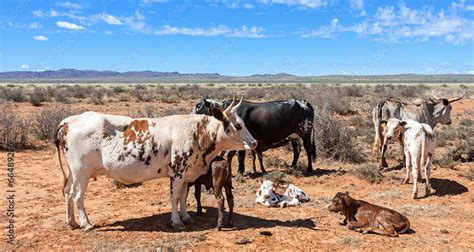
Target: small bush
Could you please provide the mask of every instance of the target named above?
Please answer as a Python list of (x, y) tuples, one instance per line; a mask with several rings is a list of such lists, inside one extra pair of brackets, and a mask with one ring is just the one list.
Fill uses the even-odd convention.
[(321, 112), (317, 112), (315, 118), (315, 136), (316, 146), (319, 154), (326, 157), (345, 162), (361, 163), (361, 162), (365, 161), (365, 157), (361, 154), (362, 152), (355, 142), (356, 135), (354, 131), (344, 126), (342, 122), (333, 118), (326, 110)]
[(0, 89), (0, 98), (1, 98), (6, 101), (18, 102), (22, 102), (26, 101), (26, 97), (25, 93), (23, 89), (18, 87), (12, 87), (8, 86), (5, 88)]
[(40, 112), (36, 114), (36, 118), (34, 120), (34, 124), (33, 129), (37, 137), (41, 140), (54, 140), (56, 136), (55, 137), (55, 132), (56, 128), (63, 119), (67, 117), (77, 113), (78, 111), (73, 110), (66, 106), (54, 106), (56, 107), (46, 108)]
[(151, 90), (150, 92), (145, 86), (141, 85), (136, 85), (132, 93), (137, 99), (139, 101), (145, 102), (149, 102), (153, 101), (155, 97), (154, 96)]
[(48, 101), (50, 97), (47, 89), (38, 87), (34, 87), (34, 88), (31, 94), (30, 95), (30, 101), (32, 105), (36, 106), (40, 106), (42, 102), (44, 102)]
[(30, 126), (29, 120), (19, 116), (13, 105), (3, 103), (5, 104), (0, 104), (0, 118), (3, 118), (0, 121), (0, 149), (6, 149), (9, 145), (16, 149), (25, 148), (28, 144), (28, 130)]
[(283, 183), (287, 183), (286, 179), (285, 181), (286, 175), (286, 174), (280, 171), (272, 171), (267, 173), (263, 176), (264, 181), (265, 180), (269, 180), (275, 182)]
[(383, 176), (376, 166), (371, 164), (367, 164), (369, 165), (363, 165), (356, 168), (355, 173), (359, 178), (364, 179), (373, 184), (374, 183), (379, 183), (383, 180)]

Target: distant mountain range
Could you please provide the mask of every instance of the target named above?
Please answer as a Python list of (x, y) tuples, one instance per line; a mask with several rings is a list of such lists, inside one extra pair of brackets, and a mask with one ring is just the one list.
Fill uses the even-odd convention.
[(0, 72), (0, 82), (136, 82), (140, 83), (153, 82), (254, 82), (305, 82), (328, 83), (379, 83), (383, 82), (408, 83), (474, 83), (474, 75), (470, 74), (451, 74), (433, 75), (411, 74), (389, 75), (334, 75), (312, 76), (297, 76), (285, 73), (271, 74), (257, 74), (249, 76), (238, 77), (221, 75), (217, 73), (202, 73), (184, 74), (177, 72), (135, 71), (123, 72), (68, 69), (59, 69), (61, 70), (35, 71), (22, 71)]

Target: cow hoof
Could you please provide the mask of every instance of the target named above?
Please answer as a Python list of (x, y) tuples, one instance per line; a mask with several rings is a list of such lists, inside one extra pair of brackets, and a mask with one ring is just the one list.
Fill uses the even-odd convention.
[(72, 230), (79, 229), (80, 227), (80, 225), (74, 221), (73, 222), (69, 222), (67, 223), (70, 229)]
[(92, 231), (94, 228), (94, 226), (89, 224), (90, 225), (86, 225), (84, 228), (84, 231), (87, 232)]
[(362, 234), (366, 234), (370, 233), (366, 230), (362, 231)]
[(417, 195), (418, 194), (414, 193), (411, 195), (412, 199), (416, 199), (417, 197)]
[(179, 223), (172, 223), (172, 228), (179, 231), (182, 231), (186, 229), (185, 225), (181, 222), (177, 222)]
[(222, 227), (221, 226), (217, 226), (217, 230), (220, 231), (221, 231)]
[(194, 222), (193, 218), (191, 216), (187, 215), (188, 216), (182, 216), (182, 221), (189, 224), (189, 223), (193, 224)]
[(409, 183), (409, 179), (404, 179), (402, 182), (402, 184), (408, 184)]

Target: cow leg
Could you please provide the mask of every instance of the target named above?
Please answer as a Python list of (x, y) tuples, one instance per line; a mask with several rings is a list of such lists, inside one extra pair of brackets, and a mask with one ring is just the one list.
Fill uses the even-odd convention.
[(180, 199), (182, 192), (182, 188), (184, 183), (183, 179), (180, 179), (171, 177), (170, 180), (171, 193), (170, 196), (172, 205), (171, 222), (173, 228), (178, 230), (182, 230), (186, 229), (179, 215), (177, 208), (180, 201)]
[(223, 181), (214, 181), (214, 195), (217, 201), (218, 205), (218, 217), (217, 224), (216, 228), (220, 231), (223, 225), (224, 209), (224, 201), (222, 193), (223, 183), (225, 183), (224, 179)]
[(425, 179), (425, 195), (427, 196), (431, 194), (431, 190), (430, 177), (430, 166), (432, 155), (433, 154), (429, 153), (427, 155), (426, 163), (424, 167)]
[(67, 183), (64, 190), (65, 195), (66, 211), (66, 215), (67, 219), (66, 220), (69, 227), (74, 230), (75, 229), (80, 228), (79, 224), (75, 221), (74, 210), (73, 194), (72, 187), (72, 177), (70, 176), (67, 181)]
[(238, 157), (239, 169), (238, 167), (239, 173), (243, 174), (245, 169), (245, 151), (238, 151)]
[(419, 168), (419, 157), (415, 157), (414, 159), (413, 156), (411, 161), (412, 165), (412, 169), (413, 183), (413, 191), (411, 197), (414, 199), (418, 198), (417, 197), (417, 188)]
[(202, 187), (200, 183), (195, 183), (195, 191), (194, 193), (197, 204), (197, 215), (202, 215), (201, 195), (201, 189)]
[(374, 141), (373, 146), (372, 155), (372, 159), (375, 163), (379, 158), (379, 157), (381, 146), (383, 139), (383, 137), (381, 133), (381, 128), (380, 124), (376, 118), (375, 112), (373, 112), (373, 118), (375, 133)]
[(266, 173), (266, 170), (264, 169), (263, 160), (263, 151), (259, 150), (257, 152), (257, 156), (259, 161), (261, 172)]
[(252, 165), (253, 173), (255, 174), (257, 173), (256, 168), (256, 154), (255, 150), (252, 150), (251, 153), (252, 157), (252, 161), (253, 167)]
[(85, 211), (84, 202), (84, 197), (89, 181), (89, 176), (88, 176), (84, 174), (78, 174), (73, 177), (73, 181), (72, 185), (73, 191), (73, 200), (78, 212), (80, 224), (83, 229), (84, 227), (84, 231), (88, 231), (92, 229), (93, 229), (93, 225), (91, 224)]
[(388, 167), (388, 164), (385, 158), (385, 153), (388, 147), (388, 143), (387, 142), (383, 142), (383, 144), (381, 146), (381, 155), (380, 155), (381, 157), (380, 168), (384, 168)]
[(233, 216), (234, 200), (232, 192), (232, 187), (230, 184), (226, 183), (224, 185), (226, 196), (227, 201), (229, 208), (228, 227), (233, 227)]
[[(227, 155), (227, 171), (230, 172), (232, 171), (232, 160), (233, 158), (236, 153), (236, 151), (229, 151)], [(240, 173), (240, 171), (237, 172)]]
[(409, 182), (409, 177), (411, 165), (411, 158), (409, 153), (407, 152), (405, 152), (405, 162), (406, 174), (405, 178), (402, 183), (404, 184), (408, 184)]
[(307, 155), (308, 160), (308, 164), (307, 168), (306, 173), (311, 174), (313, 172), (312, 161), (311, 146), (311, 142), (310, 137), (303, 137), (303, 141), (305, 150)]
[(186, 203), (187, 199), (188, 189), (187, 183), (185, 182), (182, 187), (180, 201), (180, 209), (179, 214), (181, 218), (184, 222), (190, 223), (194, 223), (193, 219), (192, 218), (187, 211), (187, 207)]
[(363, 222), (353, 221), (348, 221), (347, 225), (348, 229), (354, 230), (363, 228), (368, 226), (368, 222), (367, 221)]
[(291, 143), (293, 151), (293, 157), (292, 166), (296, 166), (298, 161), (301, 150), (301, 147), (298, 140), (292, 140)]
[(391, 237), (398, 237), (398, 234), (394, 228), (392, 224), (386, 226), (382, 226), (382, 229), (378, 228), (375, 229), (371, 229), (370, 231), (375, 233), (378, 234)]

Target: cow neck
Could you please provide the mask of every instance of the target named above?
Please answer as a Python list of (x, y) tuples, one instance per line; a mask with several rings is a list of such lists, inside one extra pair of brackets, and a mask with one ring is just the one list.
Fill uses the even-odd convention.
[(360, 204), (355, 200), (349, 196), (347, 196), (343, 198), (343, 206), (345, 218), (349, 221), (354, 221), (356, 220), (355, 215), (357, 212), (358, 207), (359, 209)]

